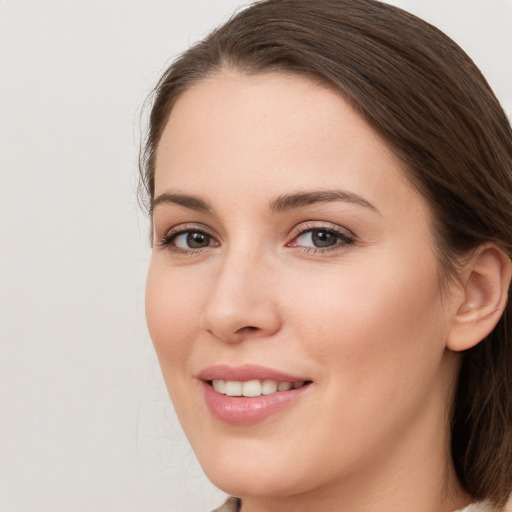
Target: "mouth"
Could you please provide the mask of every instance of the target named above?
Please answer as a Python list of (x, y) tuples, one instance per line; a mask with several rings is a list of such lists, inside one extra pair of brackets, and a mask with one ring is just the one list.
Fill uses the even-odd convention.
[(200, 381), (203, 389), (206, 405), (215, 418), (231, 425), (248, 425), (260, 422), (279, 411), (283, 410), (300, 399), (313, 384), (311, 379), (293, 376), (280, 371), (259, 366), (247, 365), (235, 368), (224, 365), (218, 365), (204, 370), (197, 377)]
[(214, 379), (205, 382), (209, 385), (218, 393), (231, 397), (245, 397), (249, 398), (272, 395), (279, 392), (286, 392), (295, 389), (299, 389), (312, 383), (312, 381), (280, 381), (269, 379), (262, 380), (256, 379), (245, 381), (228, 380), (218, 379)]

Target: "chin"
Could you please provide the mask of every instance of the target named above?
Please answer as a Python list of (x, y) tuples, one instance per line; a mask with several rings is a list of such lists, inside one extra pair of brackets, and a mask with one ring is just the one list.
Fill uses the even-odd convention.
[(328, 484), (333, 479), (334, 469), (328, 461), (324, 461), (310, 453), (300, 453), (301, 442), (294, 438), (291, 443), (283, 442), (283, 435), (278, 439), (263, 440), (256, 435), (251, 439), (232, 439), (217, 443), (214, 449), (201, 445), (196, 452), (200, 463), (206, 475), (215, 486), (230, 495), (239, 497), (282, 498), (297, 495)]
[(301, 477), (297, 478), (282, 470), (266, 471), (250, 466), (232, 465), (227, 460), (223, 467), (204, 469), (206, 474), (213, 484), (223, 491), (230, 495), (240, 497), (264, 497), (271, 498), (284, 497), (303, 492), (307, 487), (307, 479), (305, 483)]

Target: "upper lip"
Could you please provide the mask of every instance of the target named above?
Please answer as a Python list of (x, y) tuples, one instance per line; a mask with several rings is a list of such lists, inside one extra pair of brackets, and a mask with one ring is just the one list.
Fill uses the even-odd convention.
[(218, 380), (241, 381), (243, 382), (253, 380), (273, 380), (279, 382), (289, 382), (293, 383), (305, 381), (311, 381), (311, 379), (303, 377), (294, 376), (276, 369), (250, 364), (234, 367), (224, 364), (220, 364), (204, 368), (196, 377), (204, 381)]

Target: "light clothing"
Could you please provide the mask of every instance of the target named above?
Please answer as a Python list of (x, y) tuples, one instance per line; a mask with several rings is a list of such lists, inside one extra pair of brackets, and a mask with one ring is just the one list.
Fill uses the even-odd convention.
[[(488, 502), (480, 502), (478, 503), (474, 503), (469, 505), (463, 509), (454, 512), (499, 512)], [(241, 506), (241, 500), (238, 498), (230, 497), (222, 506), (212, 511), (213, 512), (240, 512)]]
[(485, 501), (485, 502), (474, 503), (469, 505), (463, 509), (454, 512), (498, 512), (495, 507), (492, 506), (489, 502)]
[(239, 512), (241, 507), (241, 502), (240, 498), (230, 497), (222, 506), (212, 511), (213, 512)]

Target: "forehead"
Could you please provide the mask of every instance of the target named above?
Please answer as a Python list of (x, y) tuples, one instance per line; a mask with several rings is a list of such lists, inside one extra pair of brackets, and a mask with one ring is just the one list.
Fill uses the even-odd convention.
[[(216, 135), (231, 136), (231, 141), (243, 139), (243, 143), (249, 145), (253, 137), (258, 137), (256, 142), (265, 141), (271, 149), (276, 144), (282, 145), (285, 140), (290, 147), (301, 144), (300, 135), (310, 136), (315, 133), (317, 138), (330, 133), (334, 136), (340, 135), (344, 138), (361, 137), (363, 130), (366, 137), (380, 139), (367, 124), (347, 103), (340, 92), (331, 87), (303, 76), (277, 72), (249, 75), (234, 71), (224, 71), (202, 80), (188, 88), (178, 99), (172, 110), (160, 144), (160, 148), (173, 141), (184, 142), (181, 135), (201, 137), (203, 143), (217, 143)], [(386, 145), (384, 141), (379, 141), (384, 149)], [(210, 130), (217, 127), (215, 133)]]
[(189, 88), (176, 102), (162, 136), (156, 156), (155, 175), (155, 196), (173, 188), (185, 192), (204, 193), (239, 196), (244, 193), (270, 195), (290, 192), (290, 187), (297, 190), (341, 187), (370, 196), (387, 194), (390, 202), (404, 202), (400, 195), (414, 193), (400, 163), (387, 144), (367, 122), (346, 102), (341, 94), (333, 88), (301, 76), (279, 73), (270, 73), (250, 76), (230, 71), (225, 71), (201, 81)]

